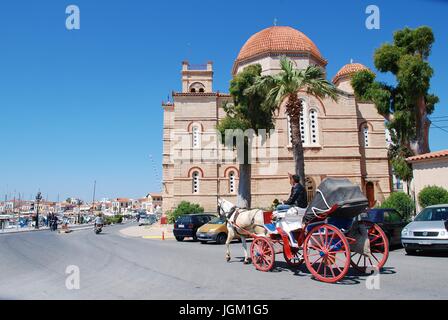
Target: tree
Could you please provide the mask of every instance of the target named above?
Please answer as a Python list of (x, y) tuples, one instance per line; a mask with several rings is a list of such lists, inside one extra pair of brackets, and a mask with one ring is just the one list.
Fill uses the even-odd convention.
[(405, 162), (406, 157), (430, 152), (429, 143), (429, 129), (431, 122), (428, 117), (433, 111), (439, 100), (437, 96), (429, 93), (431, 78), (434, 72), (428, 62), (432, 46), (435, 40), (431, 28), (422, 26), (415, 29), (405, 28), (394, 33), (394, 40), (392, 44), (388, 43), (384, 44), (374, 52), (374, 66), (382, 73), (391, 72), (396, 78), (396, 86), (389, 85), (375, 80), (376, 75), (367, 70), (360, 71), (353, 76), (352, 83), (356, 96), (362, 100), (374, 102), (379, 113), (384, 116), (387, 121), (387, 126), (391, 133), (393, 143), (396, 147), (392, 146), (390, 153), (395, 174), (403, 180), (409, 181), (412, 176), (410, 165)]
[[(227, 146), (231, 145), (235, 149), (238, 140), (242, 139), (244, 144), (242, 149), (237, 148), (239, 167), (239, 180), (237, 202), (237, 206), (241, 208), (250, 208), (251, 204), (251, 170), (250, 151), (252, 146), (254, 135), (258, 135), (263, 129), (268, 135), (270, 130), (274, 128), (273, 113), (275, 111), (263, 104), (264, 96), (259, 92), (251, 92), (247, 91), (261, 75), (262, 67), (258, 64), (254, 64), (246, 67), (231, 80), (229, 91), (233, 99), (233, 103), (228, 103), (224, 105), (226, 116), (218, 123), (217, 128), (223, 138), (222, 141)], [(232, 130), (234, 136), (226, 135), (226, 130)], [(226, 141), (229, 137), (233, 141)], [(237, 136), (244, 135), (241, 137)]]
[(304, 90), (309, 94), (313, 95), (320, 98), (329, 97), (335, 101), (337, 98), (337, 90), (333, 84), (324, 78), (324, 71), (319, 66), (309, 66), (305, 69), (299, 70), (295, 68), (293, 62), (285, 57), (281, 57), (280, 63), (282, 71), (278, 74), (259, 77), (256, 83), (246, 91), (251, 94), (257, 92), (264, 96), (264, 104), (266, 109), (279, 109), (282, 103), (286, 102), (286, 113), (289, 117), (291, 126), (292, 138), (293, 155), (295, 163), (295, 172), (300, 178), (301, 183), (305, 186), (305, 174), (304, 153), (300, 128), (300, 117), (302, 113), (302, 101), (298, 96), (299, 91)]
[(167, 212), (169, 223), (174, 223), (177, 218), (183, 215), (198, 213), (200, 213), (204, 212), (204, 208), (202, 207), (198, 204), (191, 203), (187, 201), (181, 201), (178, 206), (172, 211)]
[(410, 217), (411, 213), (413, 213), (415, 209), (414, 203), (411, 197), (407, 194), (403, 192), (394, 192), (378, 207), (380, 208), (391, 209), (389, 208), (395, 209), (406, 219)]
[(424, 208), (428, 206), (440, 204), (444, 204), (448, 203), (448, 191), (445, 189), (441, 187), (435, 186), (426, 186), (419, 192), (418, 196), (418, 200), (421, 207)]

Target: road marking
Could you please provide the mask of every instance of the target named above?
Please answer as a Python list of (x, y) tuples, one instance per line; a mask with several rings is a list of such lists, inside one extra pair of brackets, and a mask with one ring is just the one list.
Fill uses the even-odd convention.
[[(142, 236), (142, 238), (147, 239), (162, 239), (162, 236)], [(170, 239), (174, 239), (174, 237), (170, 236), (165, 236), (165, 240)]]

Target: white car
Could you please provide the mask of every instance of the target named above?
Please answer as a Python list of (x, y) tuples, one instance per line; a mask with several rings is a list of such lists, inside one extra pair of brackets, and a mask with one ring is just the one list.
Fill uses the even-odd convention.
[(414, 254), (418, 251), (428, 251), (433, 250), (448, 251), (448, 204), (430, 206), (424, 209), (416, 216), (414, 220), (410, 223), (402, 230), (401, 239), (403, 246), (408, 254)]

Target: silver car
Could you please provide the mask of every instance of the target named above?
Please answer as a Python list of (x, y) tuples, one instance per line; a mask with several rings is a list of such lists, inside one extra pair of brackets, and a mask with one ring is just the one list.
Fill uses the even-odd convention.
[(440, 250), (444, 251), (444, 250), (448, 251), (448, 204), (444, 204), (442, 205), (430, 206), (424, 209), (416, 216), (414, 220), (405, 227), (402, 231), (401, 238), (403, 246), (408, 254), (414, 254), (418, 251)]

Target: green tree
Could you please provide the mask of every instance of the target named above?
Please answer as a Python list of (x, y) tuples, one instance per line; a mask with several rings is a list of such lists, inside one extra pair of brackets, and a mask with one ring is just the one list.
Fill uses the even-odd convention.
[(428, 117), (433, 111), (439, 100), (437, 96), (429, 93), (431, 78), (434, 72), (428, 62), (432, 46), (435, 40), (431, 28), (422, 26), (415, 29), (405, 28), (394, 33), (393, 44), (386, 43), (376, 50), (374, 56), (375, 67), (382, 73), (390, 72), (395, 76), (396, 82), (395, 86), (376, 81), (376, 75), (366, 70), (356, 73), (351, 80), (356, 95), (359, 99), (375, 103), (377, 110), (387, 121), (387, 127), (391, 131), (393, 146), (390, 152), (391, 161), (396, 175), (405, 181), (409, 181), (412, 176), (411, 166), (403, 160), (410, 155), (417, 155), (429, 152), (429, 129), (431, 122)]
[[(233, 103), (228, 103), (224, 105), (226, 116), (218, 123), (217, 128), (223, 138), (222, 141), (226, 146), (230, 146), (237, 149), (237, 156), (239, 164), (239, 182), (238, 189), (237, 206), (241, 208), (250, 208), (251, 204), (251, 165), (250, 152), (255, 135), (263, 133), (269, 134), (269, 131), (274, 128), (273, 114), (274, 110), (263, 104), (264, 96), (258, 92), (251, 92), (247, 91), (261, 75), (262, 67), (258, 64), (254, 64), (246, 67), (231, 80), (229, 91), (233, 99)], [(243, 141), (243, 148), (237, 148), (238, 141)], [(232, 135), (226, 134), (230, 131)]]
[(305, 174), (304, 153), (300, 129), (300, 118), (302, 111), (302, 101), (298, 96), (299, 91), (304, 90), (309, 94), (313, 95), (320, 98), (329, 97), (335, 101), (337, 98), (337, 90), (333, 84), (325, 79), (325, 75), (323, 69), (317, 66), (309, 66), (305, 69), (299, 70), (295, 68), (293, 62), (285, 57), (280, 59), (281, 72), (275, 75), (270, 75), (259, 77), (254, 85), (245, 91), (251, 94), (258, 93), (264, 96), (264, 100), (263, 104), (267, 110), (279, 109), (282, 103), (286, 103), (286, 113), (289, 117), (291, 126), (292, 138), (293, 155), (295, 163), (295, 172), (300, 178), (302, 184), (305, 185)]
[(419, 192), (418, 196), (418, 200), (421, 207), (424, 208), (428, 206), (440, 204), (447, 204), (448, 202), (448, 191), (445, 189), (441, 187), (437, 186), (426, 186)]
[(403, 192), (394, 192), (378, 207), (383, 208), (388, 208), (396, 209), (405, 218), (409, 218), (410, 216), (414, 211), (415, 210), (415, 206), (413, 201), (411, 197), (407, 194)]
[(174, 223), (177, 218), (183, 215), (198, 213), (200, 213), (204, 212), (204, 208), (202, 207), (198, 204), (191, 203), (187, 201), (183, 201), (179, 203), (179, 204), (174, 210), (170, 211), (167, 212), (167, 215), (169, 223)]

